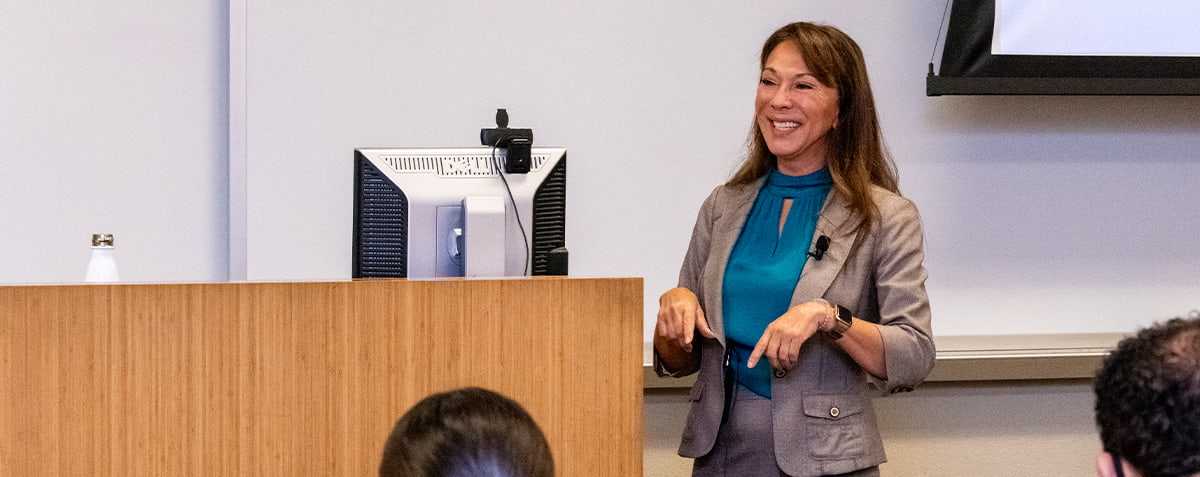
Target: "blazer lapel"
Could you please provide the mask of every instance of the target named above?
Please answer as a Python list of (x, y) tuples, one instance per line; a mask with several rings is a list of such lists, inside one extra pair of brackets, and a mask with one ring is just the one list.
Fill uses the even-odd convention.
[[(810, 256), (805, 266), (792, 298), (793, 305), (824, 296), (846, 261), (855, 239), (855, 217), (848, 208), (847, 204), (835, 190), (831, 190), (819, 217), (813, 239), (814, 243), (819, 236), (824, 235), (830, 238), (829, 247), (820, 261)], [(810, 251), (814, 248), (810, 243)]]
[[(845, 200), (832, 189), (820, 214), (813, 240), (822, 235), (830, 236), (830, 244), (821, 261), (809, 257), (793, 295), (791, 303), (796, 304), (823, 297), (847, 260), (855, 241), (857, 216), (851, 213)], [(727, 263), (762, 184), (761, 180), (757, 185), (728, 189), (730, 196), (722, 199), (718, 214), (714, 219), (710, 255), (706, 265), (705, 293), (710, 323), (719, 340), (724, 343), (722, 308), (723, 279)]]
[(714, 219), (712, 239), (706, 273), (706, 293), (708, 305), (708, 311), (706, 316), (710, 317), (710, 326), (724, 345), (723, 310), (722, 306), (723, 290), (723, 279), (726, 267), (733, 248), (737, 241), (764, 180), (754, 185), (728, 188), (730, 196), (722, 200), (719, 215)]

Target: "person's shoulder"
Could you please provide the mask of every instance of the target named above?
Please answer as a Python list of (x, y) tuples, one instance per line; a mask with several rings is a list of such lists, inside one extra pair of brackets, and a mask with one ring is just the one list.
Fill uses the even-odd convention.
[(757, 191), (760, 187), (765, 178), (753, 180), (752, 182), (739, 184), (730, 182), (722, 183), (714, 188), (714, 192), (721, 191), (725, 193), (736, 194), (743, 194)]
[(908, 213), (914, 215), (918, 213), (917, 208), (914, 202), (908, 198), (900, 194), (872, 184), (870, 190), (871, 198), (881, 215), (885, 218), (891, 215)]
[(714, 187), (707, 198), (705, 202), (710, 205), (748, 196), (753, 197), (757, 192), (761, 184), (761, 180), (746, 184), (741, 184), (723, 183)]
[(872, 202), (877, 214), (877, 226), (879, 230), (898, 230), (913, 226), (921, 229), (922, 223), (920, 212), (912, 200), (898, 193), (873, 185), (870, 190)]

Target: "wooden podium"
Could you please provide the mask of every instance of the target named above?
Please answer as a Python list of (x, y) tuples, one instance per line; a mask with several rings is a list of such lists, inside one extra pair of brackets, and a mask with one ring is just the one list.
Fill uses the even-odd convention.
[(383, 444), (395, 421), (416, 401), (432, 393), (472, 384), (501, 392), (522, 403), (545, 431), (554, 455), (559, 476), (638, 475), (642, 473), (642, 279), (527, 278), (500, 280), (371, 280), (342, 282), (0, 286), (0, 476), (376, 476)]

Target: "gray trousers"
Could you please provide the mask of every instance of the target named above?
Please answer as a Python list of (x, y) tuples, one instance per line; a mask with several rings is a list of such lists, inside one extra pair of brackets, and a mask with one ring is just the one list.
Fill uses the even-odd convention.
[[(772, 409), (770, 400), (759, 396), (743, 386), (734, 385), (729, 420), (722, 425), (712, 452), (694, 460), (692, 477), (790, 477), (778, 467), (772, 439)], [(876, 477), (880, 476), (878, 466), (838, 475), (848, 477)]]

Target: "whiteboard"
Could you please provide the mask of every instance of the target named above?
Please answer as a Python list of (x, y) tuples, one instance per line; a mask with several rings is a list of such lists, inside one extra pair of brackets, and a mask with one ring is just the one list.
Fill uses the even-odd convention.
[(1120, 332), (1200, 307), (1200, 186), (1200, 121), (1198, 97), (925, 97), (924, 82), (944, 4), (941, 0), (910, 2), (741, 2), (627, 1), (580, 3), (543, 0), (524, 2), (248, 2), (231, 4), (231, 17), (244, 17), (244, 81), (245, 107), (245, 205), (245, 223), (246, 276), (252, 280), (339, 279), (350, 275), (352, 152), (355, 147), (474, 146), (481, 127), (491, 127), (496, 107), (507, 108), (513, 127), (534, 128), (536, 145), (568, 148), (568, 243), (572, 276), (645, 276), (645, 337), (650, 338), (659, 294), (674, 283), (698, 206), (710, 190), (727, 178), (739, 160), (752, 117), (758, 50), (764, 37), (787, 21), (806, 19), (838, 25), (859, 41), (866, 55), (885, 136), (900, 172), (902, 190), (924, 214), (935, 335), (980, 335)]

